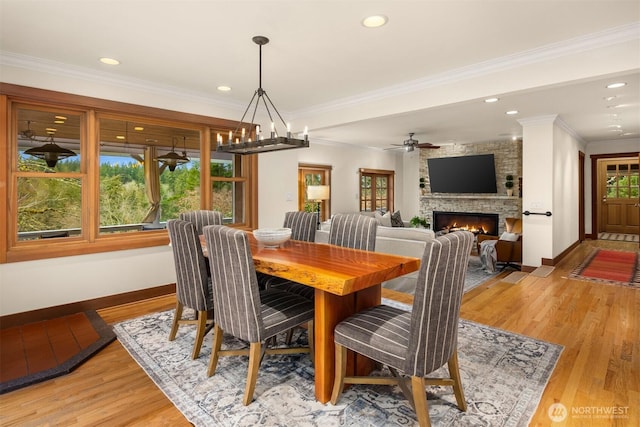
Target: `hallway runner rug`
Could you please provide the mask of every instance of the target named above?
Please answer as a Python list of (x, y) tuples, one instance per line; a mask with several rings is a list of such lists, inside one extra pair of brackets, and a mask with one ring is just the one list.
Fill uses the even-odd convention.
[(620, 241), (631, 242), (639, 242), (639, 235), (635, 234), (612, 233), (600, 232), (597, 239), (604, 240)]
[[(182, 328), (174, 341), (168, 341), (173, 311), (169, 310), (122, 322), (113, 326), (119, 341), (162, 391), (194, 426), (317, 426), (321, 427), (334, 426), (417, 426), (414, 412), (398, 387), (375, 385), (352, 386), (342, 394), (336, 406), (316, 402), (314, 395), (314, 371), (308, 354), (266, 355), (260, 367), (253, 402), (247, 406), (241, 405), (247, 373), (247, 357), (220, 357), (216, 374), (209, 378), (206, 374), (211, 348), (211, 336), (207, 336), (199, 358), (191, 360), (195, 328)], [(451, 387), (435, 386), (427, 388), (430, 415), (433, 426), (527, 426), (537, 407), (562, 350), (561, 346), (461, 319), (459, 330), (459, 361), (464, 391), (468, 407), (467, 412), (458, 411)], [(241, 341), (225, 335), (223, 347), (242, 345)], [(294, 343), (304, 345), (307, 337), (305, 331), (294, 337)]]
[(23, 387), (63, 375), (70, 372), (114, 340), (116, 336), (111, 327), (94, 311), (87, 311), (48, 320), (7, 328), (0, 330), (0, 395)]
[(637, 252), (609, 250), (597, 248), (592, 251), (589, 255), (568, 277), (572, 279), (576, 279), (601, 283), (630, 286), (636, 288), (640, 288), (640, 252)]

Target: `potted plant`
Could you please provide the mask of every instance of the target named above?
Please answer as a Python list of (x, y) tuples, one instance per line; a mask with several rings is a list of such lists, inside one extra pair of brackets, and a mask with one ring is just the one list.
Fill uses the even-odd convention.
[(411, 218), (410, 223), (413, 227), (418, 228), (420, 227), (425, 228), (430, 228), (430, 225), (425, 218), (417, 216), (415, 216)]
[(505, 180), (506, 178), (505, 186), (507, 189), (507, 194), (508, 196), (512, 196), (513, 194), (513, 188), (514, 184), (513, 179), (514, 179), (513, 175), (506, 175)]

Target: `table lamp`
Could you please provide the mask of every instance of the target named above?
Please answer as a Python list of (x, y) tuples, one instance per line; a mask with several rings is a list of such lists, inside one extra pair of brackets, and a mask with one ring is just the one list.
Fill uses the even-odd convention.
[(307, 188), (307, 200), (312, 202), (316, 202), (317, 206), (317, 224), (318, 230), (320, 227), (320, 204), (321, 202), (330, 198), (330, 186), (326, 185), (308, 185)]

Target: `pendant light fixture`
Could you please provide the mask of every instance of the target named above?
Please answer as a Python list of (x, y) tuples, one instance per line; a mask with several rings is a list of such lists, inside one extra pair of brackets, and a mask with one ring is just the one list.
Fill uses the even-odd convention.
[[(306, 126), (302, 139), (293, 138), (290, 127), (284, 120), (262, 86), (262, 46), (268, 43), (269, 39), (263, 36), (256, 36), (251, 39), (259, 46), (259, 85), (247, 107), (235, 131), (230, 131), (226, 143), (223, 136), (218, 133), (217, 140), (217, 151), (238, 154), (251, 154), (268, 152), (289, 149), (309, 147), (308, 134)], [(258, 107), (262, 103), (270, 120), (270, 131), (265, 133), (259, 125), (253, 125)], [(279, 133), (271, 109), (281, 123), (284, 129)], [(245, 117), (251, 108), (253, 108), (250, 122), (245, 123)], [(255, 140), (251, 139), (248, 134), (255, 128)]]
[(44, 145), (27, 149), (24, 153), (46, 161), (47, 166), (51, 168), (55, 167), (58, 161), (70, 157), (76, 156), (77, 154), (71, 150), (61, 147), (55, 143), (53, 134), (49, 135), (46, 139), (40, 140), (36, 137), (35, 132), (31, 130), (30, 125), (31, 121), (27, 121), (27, 130), (20, 132), (19, 136), (30, 141), (40, 142), (44, 142)]
[(172, 138), (172, 149), (169, 153), (159, 156), (155, 159), (168, 167), (171, 172), (175, 171), (175, 168), (179, 165), (187, 163), (191, 160), (186, 156), (186, 137), (183, 137), (184, 150), (182, 156), (175, 152), (175, 142), (176, 138)]

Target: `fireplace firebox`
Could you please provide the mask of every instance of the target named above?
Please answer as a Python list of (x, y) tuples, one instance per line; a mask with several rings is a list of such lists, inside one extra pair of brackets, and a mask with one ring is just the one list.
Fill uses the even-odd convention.
[(433, 216), (434, 227), (433, 228), (434, 232), (445, 232), (461, 230), (468, 230), (475, 234), (498, 235), (499, 221), (499, 215), (492, 213), (478, 213), (456, 212), (434, 211)]

